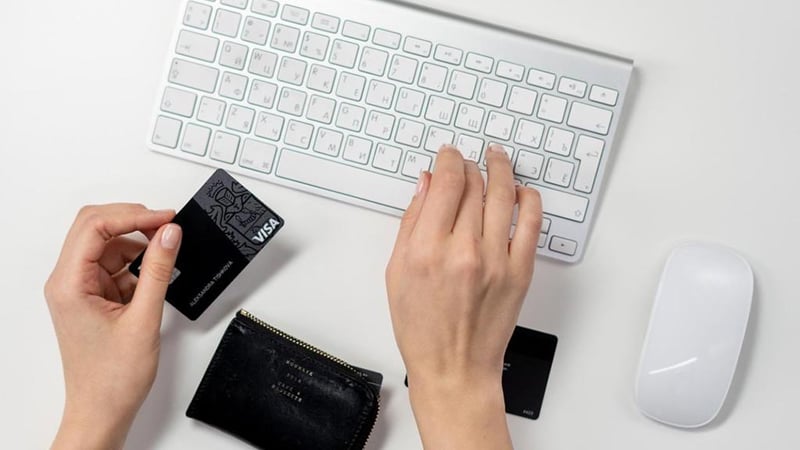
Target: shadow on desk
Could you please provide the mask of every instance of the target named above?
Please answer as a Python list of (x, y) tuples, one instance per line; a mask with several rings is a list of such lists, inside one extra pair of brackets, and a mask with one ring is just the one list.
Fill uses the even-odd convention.
[[(205, 362), (209, 361), (221, 335), (214, 337), (208, 336), (210, 330), (221, 324), (226, 324), (232, 319), (244, 300), (280, 271), (297, 253), (296, 249), (289, 247), (278, 237), (256, 257), (198, 320), (193, 322), (177, 314), (166, 315), (162, 325), (161, 354), (157, 381), (137, 417), (127, 441), (126, 449), (151, 449), (157, 447), (161, 436), (170, 432), (169, 426), (182, 420), (189, 420), (184, 414), (190, 400), (205, 371)], [(185, 339), (203, 339), (209, 342), (206, 354), (193, 355), (186, 351)], [(181, 394), (191, 390), (191, 394), (182, 405)], [(190, 387), (178, 384), (192, 379)], [(186, 374), (188, 368), (197, 373)]]

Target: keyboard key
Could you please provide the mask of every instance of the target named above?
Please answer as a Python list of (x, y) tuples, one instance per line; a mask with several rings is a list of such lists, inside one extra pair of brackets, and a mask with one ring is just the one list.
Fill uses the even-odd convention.
[(448, 46), (439, 44), (441, 45), (437, 45), (434, 54), (434, 59), (443, 62), (454, 65), (460, 65), (463, 54), (462, 50)]
[(207, 128), (190, 123), (186, 127), (181, 148), (182, 151), (199, 156), (204, 156), (206, 153), (211, 132), (211, 130)]
[(558, 154), (564, 156), (570, 156), (572, 144), (574, 137), (574, 132), (553, 127), (550, 127), (546, 136), (544, 149), (549, 152)]
[(235, 161), (240, 139), (238, 136), (220, 131), (217, 131), (212, 142), (210, 153), (211, 159), (231, 164)]
[(584, 97), (587, 86), (586, 83), (581, 81), (565, 77), (562, 77), (559, 82), (558, 91), (565, 94), (580, 98)]
[(551, 219), (548, 218), (543, 216), (541, 228), (541, 233), (546, 234), (548, 234), (550, 229), (551, 223)]
[(335, 80), (336, 70), (322, 65), (314, 64), (311, 68), (306, 86), (310, 89), (326, 93), (331, 93), (333, 88), (333, 84)]
[(561, 123), (563, 120), (567, 105), (567, 101), (564, 99), (545, 94), (542, 97), (537, 115), (539, 118), (553, 122)]
[(248, 102), (252, 104), (263, 108), (270, 109), (273, 107), (277, 91), (277, 85), (256, 79), (253, 79), (251, 87)]
[(251, 109), (237, 105), (231, 105), (226, 123), (226, 127), (232, 130), (241, 132), (247, 134), (249, 133), (252, 127), (255, 111)]
[(281, 17), (285, 21), (301, 25), (306, 25), (308, 21), (309, 11), (306, 9), (290, 5), (286, 4), (288, 5), (284, 5)]
[(533, 179), (537, 179), (541, 176), (541, 171), (544, 161), (544, 157), (541, 155), (536, 153), (520, 150), (518, 155), (514, 171), (516, 175)]
[(300, 55), (320, 61), (324, 60), (328, 50), (329, 38), (326, 36), (311, 32), (306, 32), (303, 39), (303, 43), (301, 47)]
[(222, 97), (228, 98), (240, 101), (244, 99), (248, 81), (247, 77), (235, 74), (229, 72), (225, 72), (222, 77), (222, 80), (219, 91), (219, 95)]
[(238, 34), (240, 23), (242, 18), (241, 14), (223, 9), (218, 9), (215, 18), (213, 26), (213, 32), (219, 34), (230, 37), (236, 37)]
[(525, 72), (525, 68), (523, 66), (504, 61), (500, 61), (497, 66), (496, 75), (501, 78), (509, 79), (515, 81), (522, 81)]
[(175, 53), (208, 62), (214, 62), (219, 45), (219, 39), (185, 30), (181, 30), (178, 38)]
[(366, 78), (353, 74), (345, 72), (342, 72), (339, 78), (339, 81), (336, 93), (337, 96), (356, 101), (360, 101), (362, 97), (365, 83), (366, 83)]
[(466, 131), (480, 132), (483, 122), (485, 111), (484, 109), (474, 106), (468, 104), (462, 103), (459, 108), (455, 123), (455, 126)]
[(398, 130), (395, 137), (395, 141), (400, 144), (401, 144), (416, 148), (420, 147), (425, 128), (425, 124), (401, 118), (398, 123)]
[(278, 2), (273, 0), (253, 0), (253, 2), (251, 10), (255, 13), (272, 17), (276, 17), (278, 12), (279, 6)]
[(510, 140), (514, 124), (514, 117), (493, 111), (489, 113), (485, 130), (485, 134), (488, 136), (503, 140)]
[(283, 88), (278, 105), (277, 110), (284, 113), (300, 117), (304, 110), (306, 98), (306, 93), (298, 90), (287, 88)]
[(405, 40), (403, 50), (408, 53), (423, 57), (428, 57), (430, 54), (432, 46), (431, 42), (414, 37), (408, 36)]
[(588, 206), (589, 200), (583, 197), (549, 188), (544, 186), (527, 183), (527, 185), (536, 189), (541, 194), (543, 212), (546, 214), (560, 217), (577, 222), (583, 222)]
[(353, 68), (358, 54), (358, 45), (338, 39), (334, 41), (334, 42), (329, 61), (333, 64), (344, 67)]
[(547, 240), (547, 235), (544, 233), (540, 233), (539, 239), (538, 242), (538, 248), (544, 248), (545, 245)]
[(364, 47), (361, 56), (361, 61), (359, 65), (359, 70), (363, 72), (378, 76), (382, 76), (385, 70), (388, 58), (388, 54), (387, 52), (369, 47)]
[(455, 107), (455, 102), (446, 98), (435, 96), (431, 96), (428, 103), (425, 116), (427, 120), (433, 121), (441, 124), (448, 125), (452, 120), (453, 111)]
[(259, 113), (259, 114), (254, 133), (256, 136), (274, 141), (278, 141), (281, 136), (284, 124), (284, 117), (264, 112)]
[(250, 73), (268, 78), (271, 78), (274, 74), (275, 70), (277, 66), (278, 56), (274, 53), (257, 49), (255, 49), (252, 54), (249, 67), (248, 69)]
[(575, 153), (575, 159), (579, 160), (579, 165), (574, 186), (575, 191), (587, 193), (591, 193), (593, 189), (604, 147), (604, 141), (587, 136), (582, 135), (578, 137)]
[(176, 119), (164, 116), (159, 116), (156, 121), (152, 138), (152, 142), (155, 144), (173, 149), (177, 147), (179, 137), (182, 126), (182, 122)]
[(400, 148), (384, 144), (378, 144), (376, 148), (375, 156), (373, 160), (373, 167), (390, 172), (397, 172), (402, 154), (402, 150)]
[(477, 101), (481, 103), (497, 107), (501, 107), (504, 102), (507, 86), (505, 83), (489, 79), (483, 79), (479, 91)]
[(514, 142), (518, 144), (534, 148), (539, 148), (544, 130), (544, 126), (538, 122), (534, 122), (522, 119), (520, 119), (518, 124), (517, 131), (514, 138)]
[(395, 86), (391, 84), (374, 80), (370, 82), (365, 102), (370, 105), (379, 107), (384, 109), (388, 109), (391, 107), (394, 98)]
[(192, 117), (197, 97), (196, 94), (176, 88), (167, 87), (164, 92), (160, 107), (162, 111), (168, 112), (186, 117)]
[(451, 130), (448, 130), (431, 126), (429, 127), (424, 149), (431, 152), (438, 152), (443, 145), (452, 145), (455, 135)]
[(345, 160), (358, 163), (364, 165), (368, 164), (371, 154), (372, 142), (362, 138), (354, 136), (348, 136), (345, 146), (343, 157)]
[(311, 24), (312, 28), (331, 33), (337, 33), (338, 31), (340, 20), (336, 17), (320, 13), (315, 13), (312, 19), (312, 23)]
[(595, 85), (590, 89), (589, 100), (610, 106), (615, 106), (618, 98), (618, 91), (600, 86)]
[(469, 100), (473, 97), (478, 78), (474, 75), (465, 72), (454, 70), (452, 73), (447, 93), (451, 95)]
[(575, 102), (572, 106), (567, 124), (573, 127), (603, 135), (607, 135), (609, 130), (610, 125), (612, 118), (612, 112), (584, 104)]
[(406, 153), (402, 171), (401, 173), (406, 176), (416, 179), (418, 178), (422, 171), (426, 171), (430, 169), (432, 161), (430, 156), (415, 152), (409, 151)]
[(309, 148), (314, 127), (312, 125), (294, 120), (290, 120), (287, 125), (286, 135), (284, 137), (284, 143), (304, 149)]
[(513, 86), (511, 90), (507, 107), (510, 111), (519, 113), (528, 116), (532, 115), (534, 110), (535, 101), (537, 97), (537, 92), (517, 86)]
[(342, 30), (342, 34), (347, 37), (363, 41), (367, 41), (369, 37), (370, 31), (370, 26), (348, 20), (344, 22), (344, 25)]
[(413, 83), (416, 73), (418, 62), (411, 58), (396, 54), (393, 56), (389, 71), (388, 78), (392, 80), (399, 81), (409, 84)]
[(229, 6), (240, 9), (245, 9), (247, 5), (248, 1), (249, 0), (221, 0), (221, 4), (228, 6)]
[(212, 6), (202, 4), (194, 1), (187, 2), (187, 6), (183, 18), (183, 24), (187, 26), (203, 30), (207, 29), (210, 22), (212, 11)]
[(226, 108), (226, 103), (220, 100), (208, 97), (203, 97), (201, 100), (197, 115), (197, 120), (218, 126), (222, 124), (223, 119)]
[(315, 95), (312, 95), (309, 103), (309, 107), (306, 116), (310, 120), (326, 124), (330, 124), (332, 122), (337, 102), (331, 99)]
[(492, 72), (494, 62), (493, 58), (475, 53), (470, 52), (467, 55), (465, 66), (466, 67), (473, 70), (488, 74)]
[(244, 68), (248, 51), (248, 47), (238, 44), (226, 41), (223, 45), (219, 63), (223, 66), (240, 70)]
[(319, 128), (313, 149), (316, 152), (335, 157), (339, 154), (343, 136), (340, 132), (323, 128)]
[(395, 117), (394, 116), (376, 111), (371, 111), (368, 118), (365, 133), (367, 135), (381, 139), (388, 140), (391, 136), (394, 126)]
[(400, 45), (401, 39), (401, 35), (398, 33), (386, 30), (380, 29), (376, 29), (373, 38), (373, 43), (380, 46), (392, 49), (398, 49)]
[(301, 60), (285, 56), (282, 58), (277, 78), (280, 81), (297, 86), (301, 86), (304, 80), (307, 63)]
[(241, 36), (242, 40), (259, 45), (265, 45), (268, 40), (270, 25), (267, 21), (251, 17), (247, 17), (245, 20), (245, 24)]
[[(278, 177), (327, 190), (340, 193), (347, 196), (401, 211), (405, 209), (415, 192), (415, 183), (386, 176), (355, 167), (329, 160), (289, 150), (283, 150), (276, 173)], [(374, 188), (381, 185), (381, 189)]]
[(246, 139), (243, 146), (239, 165), (244, 168), (251, 169), (260, 172), (268, 174), (272, 171), (277, 151), (277, 147), (273, 145), (252, 139)]
[(549, 249), (556, 252), (571, 256), (575, 255), (577, 250), (577, 242), (557, 236), (552, 236), (550, 244)]
[(439, 92), (443, 91), (447, 76), (448, 70), (444, 67), (429, 63), (423, 63), (420, 78), (418, 82), (418, 86), (428, 89)]
[(545, 171), (544, 180), (549, 183), (563, 187), (569, 187), (574, 169), (574, 165), (572, 163), (554, 158), (550, 158), (548, 161), (547, 167)]
[(296, 50), (300, 36), (300, 30), (292, 27), (281, 24), (275, 25), (273, 35), (270, 46), (276, 49), (287, 52), (292, 53)]
[(173, 60), (168, 80), (172, 83), (210, 93), (215, 92), (219, 71), (217, 69), (176, 58)]
[(527, 83), (531, 85), (546, 89), (551, 89), (554, 87), (556, 78), (554, 74), (548, 72), (532, 69), (528, 72)]
[(398, 99), (395, 106), (395, 110), (398, 112), (418, 117), (420, 116), (425, 99), (425, 95), (424, 93), (407, 88), (401, 88), (399, 92)]
[(462, 154), (465, 159), (471, 160), (477, 163), (481, 160), (484, 144), (484, 140), (474, 137), (461, 134), (458, 138), (455, 146)]
[(366, 112), (365, 109), (358, 106), (346, 103), (340, 103), (339, 111), (337, 115), (336, 126), (342, 128), (356, 132), (360, 131), (363, 125), (364, 116)]

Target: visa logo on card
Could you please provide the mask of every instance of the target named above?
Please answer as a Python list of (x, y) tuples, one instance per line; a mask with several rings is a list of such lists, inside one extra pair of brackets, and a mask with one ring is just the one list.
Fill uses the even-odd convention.
[[(284, 220), (226, 172), (220, 169), (216, 171), (176, 216), (173, 221), (182, 227), (183, 237), (174, 272), (165, 299), (182, 313), (192, 320), (196, 320), (266, 245), (284, 225)], [(128, 268), (138, 277), (142, 259), (142, 254)]]

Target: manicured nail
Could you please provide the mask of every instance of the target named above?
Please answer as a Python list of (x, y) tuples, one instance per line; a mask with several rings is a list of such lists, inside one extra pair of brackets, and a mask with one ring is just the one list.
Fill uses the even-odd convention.
[(173, 224), (168, 224), (162, 233), (161, 240), (161, 246), (165, 249), (169, 250), (173, 250), (177, 248), (181, 240), (182, 235), (182, 231), (179, 225)]

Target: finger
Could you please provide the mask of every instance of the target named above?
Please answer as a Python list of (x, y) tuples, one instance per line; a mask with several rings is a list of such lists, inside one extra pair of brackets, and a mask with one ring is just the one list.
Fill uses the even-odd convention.
[(542, 206), (540, 194), (532, 188), (517, 186), (517, 195), (519, 202), (519, 212), (513, 237), (509, 246), (510, 250), (511, 267), (517, 267), (526, 276), (531, 277), (542, 223)]
[(107, 242), (113, 238), (139, 230), (155, 229), (168, 222), (174, 218), (175, 212), (171, 210), (153, 211), (146, 208), (142, 205), (132, 204), (113, 204), (100, 206), (89, 206), (81, 209), (67, 237), (64, 247), (65, 258), (73, 261), (84, 260), (95, 262), (103, 255)]
[(504, 249), (507, 251), (514, 206), (516, 202), (516, 193), (512, 169), (509, 157), (502, 146), (489, 146), (486, 158), (488, 177), (484, 211), (484, 238), (490, 246)]
[(395, 251), (406, 247), (408, 241), (416, 225), (430, 185), (431, 173), (427, 171), (423, 171), (418, 180), (416, 192), (402, 218), (395, 245)]
[(124, 268), (140, 254), (145, 250), (147, 244), (138, 240), (122, 237), (117, 237), (111, 239), (107, 244), (104, 252), (98, 262), (108, 273), (115, 274)]
[(453, 147), (445, 146), (438, 153), (434, 171), (432, 175), (427, 195), (415, 229), (425, 232), (432, 232), (440, 235), (452, 232), (464, 189), (465, 181), (465, 174), (463, 158), (460, 152)]
[(483, 227), (483, 205), (484, 183), (482, 175), (477, 165), (472, 161), (467, 160), (464, 164), (465, 168), (465, 186), (460, 208), (456, 218), (454, 229), (454, 233), (481, 238)]
[(117, 286), (120, 297), (120, 302), (124, 304), (129, 303), (133, 296), (138, 280), (132, 273), (126, 270), (118, 273), (113, 277), (113, 280)]
[(163, 310), (163, 303), (168, 286), (172, 276), (182, 237), (182, 229), (176, 224), (170, 223), (160, 228), (149, 244), (145, 252), (137, 285), (131, 301), (132, 311), (137, 311), (144, 323), (153, 324), (160, 323)]

